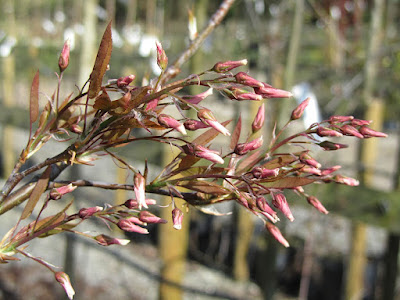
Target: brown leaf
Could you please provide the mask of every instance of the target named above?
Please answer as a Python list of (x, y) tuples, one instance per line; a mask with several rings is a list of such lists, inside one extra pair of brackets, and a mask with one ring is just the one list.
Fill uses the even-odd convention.
[[(316, 179), (309, 178), (305, 177), (285, 177), (283, 178), (275, 181), (269, 182), (262, 182), (265, 180), (260, 180), (260, 183), (266, 187), (272, 188), (283, 189), (295, 188), (295, 187), (307, 185), (312, 183), (316, 181)], [(264, 179), (267, 180), (269, 179)]]
[(280, 155), (280, 156), (269, 161), (262, 165), (262, 167), (270, 169), (278, 168), (289, 165), (290, 164), (299, 159), (296, 158), (296, 157), (290, 154), (283, 154), (285, 155)]
[(180, 183), (179, 186), (195, 191), (196, 191), (208, 194), (219, 195), (223, 195), (228, 194), (231, 192), (218, 184), (217, 184), (213, 182), (203, 181), (187, 181)]
[(33, 124), (37, 119), (39, 115), (39, 71), (37, 71), (33, 79), (31, 87), (30, 96), (30, 123)]
[(90, 76), (90, 82), (89, 86), (88, 95), (89, 99), (95, 98), (101, 90), (102, 80), (106, 71), (111, 57), (112, 47), (112, 35), (111, 26), (112, 22), (110, 21), (103, 35), (99, 48), (95, 62), (92, 72)]
[(24, 209), (21, 215), (21, 220), (23, 220), (30, 216), (32, 212), (40, 198), (40, 196), (44, 193), (47, 188), (50, 176), (51, 170), (51, 166), (48, 166), (41, 176), (36, 184)]
[(234, 130), (232, 134), (231, 139), (230, 147), (233, 151), (238, 143), (240, 137), (242, 121), (241, 120), (241, 116), (239, 116), (239, 118)]

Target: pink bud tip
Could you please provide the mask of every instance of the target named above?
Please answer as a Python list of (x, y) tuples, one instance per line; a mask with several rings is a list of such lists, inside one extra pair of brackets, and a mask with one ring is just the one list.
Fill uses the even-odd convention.
[(252, 124), (252, 132), (254, 133), (260, 130), (262, 127), (264, 123), (265, 119), (265, 107), (264, 102), (259, 108)]
[(138, 208), (140, 209), (143, 207), (148, 208), (147, 204), (145, 200), (145, 179), (140, 173), (136, 173), (134, 176), (134, 191), (136, 198), (136, 199), (138, 202)]
[(251, 87), (263, 87), (263, 83), (248, 75), (248, 74), (244, 72), (240, 72), (235, 75), (235, 77), (236, 81), (241, 84)]
[(174, 229), (179, 230), (182, 228), (183, 214), (183, 213), (180, 209), (176, 208), (175, 207), (172, 211), (172, 215), (173, 227)]
[(60, 55), (58, 63), (60, 71), (61, 72), (62, 72), (67, 68), (69, 64), (70, 50), (70, 44), (68, 39), (67, 41), (65, 41), (63, 48)]
[(122, 230), (128, 232), (134, 232), (142, 234), (147, 234), (149, 233), (147, 229), (139, 226), (128, 220), (124, 219), (118, 221), (117, 226)]
[(128, 75), (130, 76), (122, 77), (118, 78), (117, 82), (117, 86), (121, 88), (124, 87), (125, 87), (131, 83), (135, 78), (135, 75)]
[(290, 210), (288, 203), (284, 194), (280, 193), (276, 193), (272, 195), (272, 204), (284, 214), (290, 221), (294, 221), (294, 218)]
[(262, 146), (263, 142), (263, 140), (262, 136), (258, 138), (253, 140), (253, 141), (246, 143), (241, 143), (237, 144), (234, 150), (235, 153), (239, 155), (244, 155), (251, 151), (255, 150)]
[(359, 130), (359, 131), (365, 138), (376, 137), (387, 137), (387, 134), (380, 132), (374, 130), (366, 126), (361, 126)]
[(318, 211), (324, 214), (328, 214), (329, 213), (326, 209), (316, 197), (312, 196), (308, 196), (307, 199), (308, 203), (315, 207)]
[(210, 70), (219, 73), (223, 73), (231, 71), (231, 70), (241, 66), (247, 65), (247, 59), (242, 59), (244, 60), (234, 61), (230, 61), (220, 62), (216, 63), (212, 69)]
[(103, 246), (109, 246), (114, 244), (117, 245), (127, 245), (130, 241), (131, 240), (115, 238), (102, 234), (100, 235), (94, 237), (94, 238), (98, 244), (99, 244)]
[(56, 281), (60, 283), (64, 289), (69, 299), (73, 299), (73, 297), (75, 294), (75, 292), (73, 288), (69, 277), (66, 273), (62, 272), (57, 272), (56, 271), (55, 276)]
[(140, 211), (139, 216), (139, 220), (145, 223), (152, 223), (156, 224), (159, 223), (163, 223), (161, 224), (167, 223), (167, 221), (147, 211)]
[(298, 105), (292, 112), (291, 116), (291, 120), (296, 120), (300, 118), (303, 114), (304, 111), (308, 105), (310, 100), (310, 98), (307, 98)]
[(167, 68), (168, 62), (168, 58), (165, 53), (165, 52), (162, 47), (161, 42), (160, 44), (157, 40), (156, 44), (157, 52), (157, 63), (159, 67), (163, 70), (164, 70)]
[(168, 115), (164, 114), (160, 114), (157, 119), (158, 119), (159, 124), (167, 128), (172, 128), (176, 130), (182, 134), (185, 135), (187, 134), (185, 128), (183, 124), (182, 124), (178, 121)]
[(284, 246), (287, 247), (285, 248), (289, 247), (289, 245), (288, 241), (284, 238), (279, 228), (272, 224), (268, 222), (266, 222), (265, 226), (271, 235), (279, 242)]
[(103, 208), (98, 206), (94, 206), (96, 207), (84, 208), (80, 209), (78, 214), (80, 218), (84, 219), (92, 216), (96, 213), (103, 210)]

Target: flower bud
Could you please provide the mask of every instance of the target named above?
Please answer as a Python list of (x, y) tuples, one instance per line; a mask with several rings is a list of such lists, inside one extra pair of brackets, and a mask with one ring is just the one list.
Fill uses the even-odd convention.
[(309, 155), (309, 154), (305, 152), (301, 154), (299, 158), (301, 160), (299, 161), (308, 165), (316, 168), (320, 168), (321, 166), (321, 164)]
[(295, 120), (300, 119), (303, 114), (304, 111), (308, 105), (310, 100), (310, 98), (307, 98), (298, 105), (292, 112), (291, 116), (291, 120)]
[(233, 97), (233, 99), (240, 101), (247, 100), (260, 101), (264, 98), (262, 96), (257, 94), (248, 92), (247, 90), (235, 88), (232, 88), (231, 91), (230, 95), (234, 96)]
[(286, 248), (290, 246), (289, 245), (288, 241), (284, 238), (278, 227), (268, 222), (266, 222), (265, 226), (271, 235), (279, 242), (284, 246), (285, 246)]
[(167, 68), (168, 62), (168, 58), (165, 53), (165, 52), (162, 47), (161, 42), (160, 44), (157, 40), (156, 44), (157, 52), (157, 63), (159, 67), (163, 70), (164, 70)]
[(257, 113), (253, 121), (252, 126), (252, 132), (254, 133), (260, 130), (262, 127), (264, 123), (265, 119), (265, 109), (264, 102), (258, 109)]
[(320, 143), (317, 144), (325, 150), (329, 151), (332, 150), (337, 150), (341, 149), (346, 148), (349, 146), (345, 144), (335, 143), (328, 141), (324, 141)]
[(372, 121), (359, 119), (355, 119), (351, 120), (351, 125), (356, 126), (363, 126), (370, 125)]
[(102, 234), (99, 235), (95, 236), (94, 238), (98, 244), (99, 244), (103, 246), (107, 246), (115, 244), (118, 245), (127, 245), (130, 241), (131, 240), (115, 238)]
[(128, 86), (135, 78), (135, 75), (128, 75), (130, 76), (122, 77), (118, 78), (117, 81), (117, 85), (120, 89), (121, 88)]
[(69, 277), (66, 273), (62, 272), (57, 272), (54, 274), (55, 276), (56, 281), (60, 283), (64, 289), (69, 299), (73, 299), (73, 297), (75, 294), (75, 292), (73, 288)]
[(146, 223), (167, 223), (167, 221), (147, 211), (140, 211), (139, 216), (139, 220)]
[(136, 199), (138, 202), (138, 208), (140, 209), (143, 207), (148, 208), (147, 204), (145, 200), (145, 179), (140, 173), (136, 173), (134, 176), (134, 191), (136, 198)]
[(319, 135), (321, 137), (327, 137), (325, 136), (334, 137), (341, 137), (342, 135), (341, 133), (335, 130), (329, 128), (323, 127), (318, 127), (316, 131), (317, 135)]
[(315, 207), (316, 209), (322, 213), (327, 214), (329, 213), (326, 209), (316, 197), (312, 196), (308, 196), (307, 199), (308, 203)]
[(127, 220), (123, 219), (118, 221), (117, 226), (122, 230), (128, 232), (134, 232), (142, 234), (147, 234), (149, 233), (147, 229), (139, 226)]
[(175, 207), (172, 211), (172, 215), (173, 227), (174, 229), (179, 230), (182, 228), (183, 214), (183, 213), (180, 209), (176, 208)]
[(339, 128), (344, 135), (349, 136), (354, 136), (358, 138), (364, 138), (364, 136), (354, 127), (350, 125), (346, 124)]
[(187, 120), (186, 120), (183, 125), (188, 130), (194, 131), (198, 129), (206, 128), (210, 127), (210, 126), (203, 123), (203, 122), (191, 119)]
[(221, 124), (219, 123), (213, 115), (211, 111), (205, 108), (200, 110), (199, 110), (197, 114), (199, 119), (205, 124), (210, 126), (212, 127), (219, 132), (226, 136), (230, 136), (230, 132)]
[[(139, 205), (137, 200), (135, 199), (129, 199), (125, 201), (124, 206), (125, 206), (129, 209), (135, 209), (139, 208)], [(145, 199), (146, 204), (149, 205), (154, 205), (156, 204), (156, 200), (152, 199)]]
[(247, 65), (247, 59), (242, 59), (244, 60), (234, 61), (229, 61), (221, 62), (217, 62), (211, 70), (212, 71), (219, 73), (223, 73), (231, 71), (231, 70), (241, 66)]
[(160, 125), (161, 125), (167, 128), (172, 128), (176, 130), (182, 134), (185, 135), (187, 134), (185, 128), (183, 124), (182, 124), (178, 121), (168, 115), (164, 114), (160, 114), (157, 119)]
[(260, 95), (264, 98), (289, 98), (293, 96), (294, 95), (290, 92), (283, 90), (277, 89), (272, 87), (267, 84), (263, 83), (263, 86), (259, 87), (254, 87), (254, 91), (255, 93)]
[(359, 185), (359, 181), (353, 178), (341, 175), (337, 174), (339, 175), (334, 176), (333, 179), (336, 183), (344, 184), (350, 186), (357, 186)]
[(96, 213), (103, 210), (103, 208), (98, 206), (94, 206), (96, 207), (84, 208), (80, 209), (78, 214), (81, 219), (89, 218), (90, 217)]
[(71, 182), (70, 184), (57, 188), (53, 188), (50, 192), (49, 194), (49, 198), (52, 200), (58, 200), (64, 195), (71, 192), (77, 188), (77, 186), (73, 186)]
[(197, 105), (198, 104), (207, 97), (213, 94), (213, 90), (214, 89), (210, 88), (204, 92), (201, 93), (196, 95), (191, 95), (181, 96), (182, 99), (189, 103)]
[(255, 150), (261, 147), (263, 143), (263, 139), (262, 136), (258, 138), (257, 138), (250, 142), (246, 143), (241, 143), (237, 144), (233, 152), (239, 155), (244, 155), (251, 151)]
[(342, 167), (339, 165), (334, 166), (329, 168), (323, 169), (321, 171), (321, 176), (326, 176), (331, 174), (336, 171), (340, 169)]
[(270, 169), (266, 168), (258, 167), (254, 167), (251, 172), (255, 178), (259, 179), (271, 177), (276, 177), (279, 173), (279, 168)]
[(291, 221), (295, 220), (291, 212), (285, 196), (281, 193), (276, 193), (272, 195), (272, 204), (278, 209)]
[(355, 118), (352, 116), (347, 116), (333, 115), (335, 116), (331, 116), (328, 121), (332, 124), (341, 123), (351, 121)]
[(195, 148), (195, 156), (206, 159), (214, 163), (223, 164), (224, 162), (223, 158), (221, 157), (220, 156), (218, 152), (216, 151), (211, 150), (200, 145), (197, 145)]
[(65, 41), (63, 48), (59, 57), (58, 65), (61, 73), (67, 68), (69, 64), (70, 50), (70, 44), (68, 39), (67, 41)]
[(263, 83), (248, 75), (248, 74), (244, 72), (240, 72), (235, 75), (236, 82), (237, 82), (244, 85), (252, 87), (263, 87)]
[(359, 131), (365, 138), (376, 137), (387, 137), (387, 134), (380, 132), (374, 130), (366, 126), (361, 126), (359, 130)]

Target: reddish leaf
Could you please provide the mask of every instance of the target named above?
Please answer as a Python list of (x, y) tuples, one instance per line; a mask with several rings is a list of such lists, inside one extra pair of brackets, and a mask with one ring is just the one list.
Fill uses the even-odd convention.
[(203, 181), (186, 181), (178, 185), (180, 186), (191, 190), (200, 192), (208, 194), (219, 195), (223, 195), (228, 194), (231, 192), (218, 184), (217, 184), (213, 182)]
[(112, 47), (112, 40), (111, 21), (110, 21), (103, 35), (99, 48), (95, 62), (92, 72), (90, 76), (90, 82), (89, 86), (88, 95), (89, 99), (95, 98), (101, 90), (102, 80), (106, 71), (111, 57)]
[(234, 130), (232, 134), (231, 139), (230, 147), (233, 151), (238, 143), (240, 137), (242, 121), (241, 120), (241, 116), (239, 116), (239, 118)]
[(30, 123), (33, 124), (37, 119), (39, 115), (39, 71), (37, 71), (33, 79), (31, 87), (30, 96)]
[(240, 162), (237, 169), (239, 174), (246, 171), (251, 168), (260, 160), (261, 156), (264, 156), (264, 151), (262, 150), (258, 150), (253, 153)]
[(46, 191), (48, 184), (50, 176), (51, 171), (51, 167), (49, 166), (43, 173), (36, 184), (24, 209), (21, 215), (21, 220), (25, 219), (30, 216), (32, 212), (40, 198), (41, 195)]
[(295, 187), (307, 185), (312, 183), (316, 181), (316, 179), (309, 178), (305, 177), (285, 177), (283, 178), (275, 181), (269, 182), (263, 182), (264, 180), (259, 181), (265, 186), (270, 188), (285, 189), (295, 188)]
[(280, 156), (269, 161), (262, 165), (265, 168), (271, 169), (278, 168), (288, 165), (292, 163), (297, 160), (298, 160), (296, 157), (290, 154), (286, 154), (284, 155), (280, 155)]
[[(204, 145), (210, 142), (221, 133), (219, 132), (213, 128), (211, 128), (199, 136), (195, 139), (194, 139), (192, 143), (198, 145)], [(232, 121), (230, 120), (221, 123), (224, 127), (230, 123)]]

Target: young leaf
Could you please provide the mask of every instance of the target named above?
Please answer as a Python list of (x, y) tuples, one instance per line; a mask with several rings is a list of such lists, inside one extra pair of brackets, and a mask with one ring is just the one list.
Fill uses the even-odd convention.
[(39, 115), (39, 71), (37, 71), (33, 79), (31, 87), (30, 96), (30, 124), (32, 125), (37, 119)]
[(180, 182), (179, 186), (195, 191), (196, 191), (208, 194), (219, 195), (225, 195), (230, 193), (230, 191), (224, 188), (218, 184), (213, 182), (203, 181), (185, 181), (181, 183)]
[(112, 49), (112, 38), (111, 25), (111, 21), (110, 21), (103, 35), (99, 48), (95, 62), (92, 72), (90, 76), (90, 82), (89, 86), (88, 95), (89, 99), (95, 98), (100, 91), (102, 83), (103, 78), (110, 60)]
[(43, 173), (36, 184), (24, 209), (21, 215), (21, 220), (23, 220), (30, 216), (38, 201), (47, 188), (50, 176), (51, 170), (51, 166), (49, 166)]
[(241, 116), (239, 116), (239, 118), (234, 130), (232, 134), (231, 139), (230, 147), (232, 150), (235, 149), (235, 148), (238, 143), (240, 136), (241, 131), (241, 127), (242, 123)]
[[(284, 178), (274, 181), (270, 182), (264, 182), (264, 180), (261, 180), (263, 186), (270, 188), (284, 189), (288, 189), (295, 188), (299, 186), (302, 186), (310, 184), (316, 181), (316, 179), (309, 178), (305, 177), (284, 177)], [(269, 180), (265, 179), (265, 181)]]

